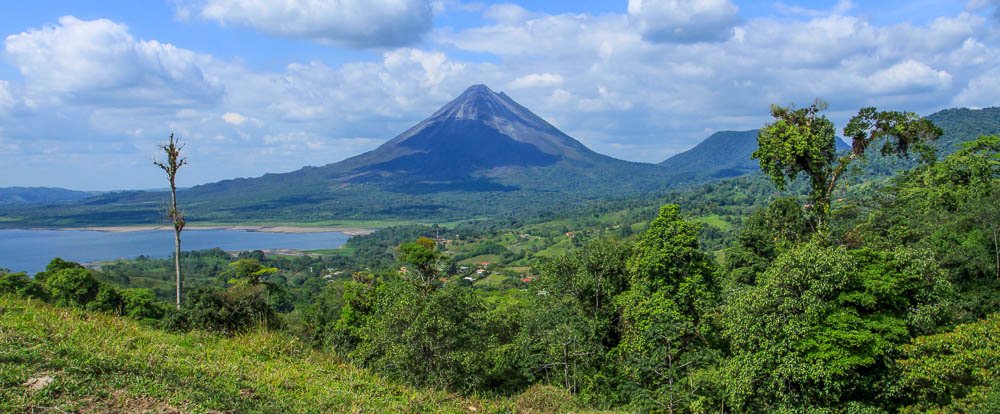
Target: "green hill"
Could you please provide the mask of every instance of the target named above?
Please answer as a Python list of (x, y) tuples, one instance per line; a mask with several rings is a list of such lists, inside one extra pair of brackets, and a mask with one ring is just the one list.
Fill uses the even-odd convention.
[(68, 202), (76, 201), (97, 195), (98, 192), (67, 190), (69, 189), (44, 187), (7, 187), (5, 188), (0, 188), (0, 204), (38, 204)]
[(282, 333), (260, 331), (229, 338), (202, 333), (179, 334), (148, 328), (137, 322), (123, 318), (46, 305), (39, 302), (0, 297), (0, 413), (37, 412), (270, 412), (294, 413), (305, 412), (445, 412), (460, 413), (483, 412), (509, 412), (517, 409), (517, 401), (460, 397), (446, 392), (416, 389), (396, 384), (342, 362), (330, 355), (314, 351), (297, 339)]
[[(760, 169), (758, 162), (750, 157), (757, 148), (757, 137), (759, 129), (743, 131), (720, 131), (713, 134), (689, 150), (673, 156), (658, 164), (672, 173), (686, 180), (706, 180), (719, 179), (740, 176), (756, 172)], [(836, 143), (838, 151), (850, 150), (850, 146), (838, 137)]]

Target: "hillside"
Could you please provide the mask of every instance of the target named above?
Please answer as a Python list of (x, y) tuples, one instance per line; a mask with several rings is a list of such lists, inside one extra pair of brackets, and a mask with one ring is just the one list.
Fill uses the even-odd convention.
[[(635, 195), (661, 195), (681, 185), (722, 179), (754, 172), (758, 166), (750, 157), (756, 143), (754, 131), (718, 132), (700, 144), (657, 165), (628, 162), (595, 153), (503, 94), (475, 85), (429, 117), (373, 151), (340, 162), (286, 173), (221, 181), (180, 191), (179, 198), (189, 223), (238, 223), (353, 225), (367, 226), (409, 222), (445, 223), (481, 218), (513, 218), (542, 214)], [(166, 193), (130, 191), (103, 194), (76, 202), (51, 205), (41, 210), (33, 205), (8, 205), (0, 207), (0, 227), (48, 226), (55, 227), (161, 224), (168, 197)], [(981, 134), (1000, 133), (1000, 107), (977, 110), (949, 109), (927, 116), (946, 132), (938, 142), (940, 158)], [(889, 176), (914, 165), (913, 161), (880, 156), (877, 151), (870, 151), (865, 162), (856, 163), (866, 176)]]
[(416, 389), (391, 383), (363, 370), (348, 365), (329, 355), (311, 350), (299, 341), (282, 333), (262, 331), (229, 338), (200, 333), (178, 334), (152, 329), (127, 319), (64, 308), (56, 308), (36, 302), (0, 297), (0, 412), (286, 412), (453, 412), (508, 412), (516, 408), (516, 401), (464, 398), (450, 393)]
[[(425, 222), (441, 222), (538, 213), (595, 200), (663, 190), (677, 183), (669, 171), (654, 165), (624, 161), (596, 153), (508, 97), (477, 84), (421, 122), (372, 151), (339, 162), (317, 167), (306, 167), (293, 172), (221, 181), (180, 191), (178, 196), (189, 222), (326, 222), (348, 220), (417, 220)], [(146, 192), (117, 192), (87, 199), (78, 204), (43, 210), (13, 207), (0, 211), (5, 226), (66, 226), (148, 224), (160, 222), (167, 194)]]
[(32, 204), (53, 203), (77, 201), (96, 195), (96, 192), (78, 191), (60, 188), (42, 187), (7, 187), (5, 188), (0, 188), (0, 204)]
[[(663, 161), (659, 165), (666, 168), (673, 173), (680, 175), (687, 179), (719, 179), (744, 175), (759, 171), (759, 163), (751, 158), (752, 154), (757, 148), (757, 137), (759, 129), (743, 131), (720, 131), (713, 134), (689, 150), (675, 155)], [(849, 145), (838, 137), (836, 143), (838, 151), (850, 149)]]

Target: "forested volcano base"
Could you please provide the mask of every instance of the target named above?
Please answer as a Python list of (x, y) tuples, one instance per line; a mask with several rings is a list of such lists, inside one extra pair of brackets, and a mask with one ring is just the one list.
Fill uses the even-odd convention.
[(711, 185), (677, 200), (698, 207), (696, 221), (676, 203), (650, 209), (643, 201), (535, 223), (396, 228), (353, 239), (344, 249), (301, 258), (276, 257), (250, 251), (233, 258), (221, 251), (184, 255), (191, 284), (180, 312), (162, 302), (169, 263), (146, 259), (106, 264), (98, 271), (57, 259), (33, 278), (11, 272), (0, 275), (0, 346), (0, 411), (149, 410), (272, 412), (410, 411), (415, 412), (562, 412), (604, 410), (632, 412), (991, 413), (1000, 411), (1000, 199), (1000, 136), (983, 136), (942, 160), (923, 165), (888, 181), (868, 182), (835, 191), (821, 221), (803, 196), (757, 198), (758, 186)]

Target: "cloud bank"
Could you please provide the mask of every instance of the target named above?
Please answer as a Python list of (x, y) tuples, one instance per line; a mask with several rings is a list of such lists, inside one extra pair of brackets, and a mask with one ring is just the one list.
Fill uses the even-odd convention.
[[(425, 117), (473, 84), (484, 83), (510, 96), (597, 151), (628, 160), (655, 162), (688, 148), (716, 130), (757, 128), (767, 120), (769, 104), (809, 103), (817, 96), (831, 102), (830, 116), (840, 125), (859, 107), (870, 105), (925, 114), (953, 106), (986, 107), (1000, 105), (1000, 32), (990, 4), (920, 23), (875, 24), (845, 5), (822, 12), (802, 10), (772, 18), (743, 18), (731, 1), (633, 1), (625, 11), (598, 15), (583, 13), (548, 14), (512, 4), (480, 8), (481, 25), (429, 28), (430, 18), (406, 32), (426, 39), (405, 47), (389, 47), (394, 41), (365, 43), (360, 29), (334, 33), (320, 28), (354, 8), (323, 12), (307, 8), (313, 3), (214, 0), (192, 10), (200, 13), (226, 1), (233, 6), (209, 20), (292, 36), (360, 47), (382, 44), (360, 60), (332, 63), (322, 59), (289, 62), (278, 68), (262, 69), (158, 40), (137, 38), (126, 24), (105, 19), (86, 20), (68, 16), (51, 25), (6, 35), (3, 56), (21, 78), (0, 80), (0, 163), (24, 173), (0, 175), (0, 185), (56, 185), (90, 189), (159, 187), (161, 173), (148, 165), (159, 143), (172, 131), (189, 143), (191, 164), (182, 185), (293, 170), (305, 165), (325, 165), (376, 147)], [(402, 15), (372, 2), (371, 15), (389, 16), (384, 22)], [(426, 3), (397, 1), (398, 10), (425, 10)], [(305, 5), (293, 12), (272, 5)], [(292, 30), (292, 21), (308, 22)], [(672, 18), (654, 18), (670, 11)]]
[(201, 17), (225, 25), (243, 26), (274, 35), (305, 38), (332, 44), (356, 48), (398, 47), (416, 43), (422, 35), (432, 28), (432, 5), (426, 0), (287, 0), (283, 1), (263, 0), (208, 0), (198, 8)]

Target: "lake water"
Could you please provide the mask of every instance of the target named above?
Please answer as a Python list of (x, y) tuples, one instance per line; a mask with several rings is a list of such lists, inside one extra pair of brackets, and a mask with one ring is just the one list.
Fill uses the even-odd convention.
[[(158, 230), (123, 232), (112, 232), (69, 230), (0, 230), (0, 268), (6, 268), (16, 272), (25, 271), (31, 274), (42, 271), (52, 258), (57, 257), (76, 262), (92, 262), (136, 257), (141, 255), (160, 258), (173, 256), (173, 230)], [(301, 233), (279, 233), (218, 229), (189, 229), (182, 232), (182, 247), (184, 251), (209, 249), (218, 247), (228, 251), (279, 249), (309, 250), (338, 248), (346, 242), (349, 236), (339, 232)]]

